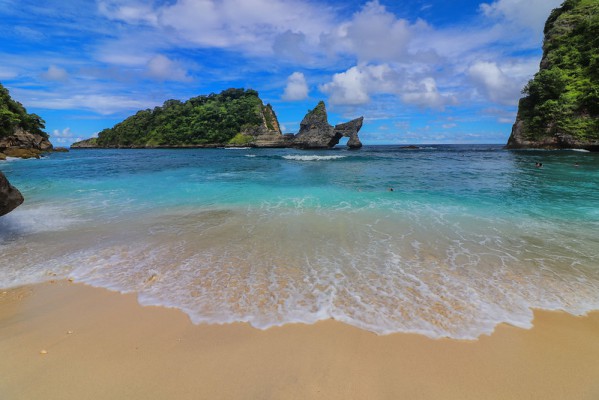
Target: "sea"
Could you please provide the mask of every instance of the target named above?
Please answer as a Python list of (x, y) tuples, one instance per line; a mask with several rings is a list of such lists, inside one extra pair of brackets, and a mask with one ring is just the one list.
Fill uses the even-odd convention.
[(401, 146), (366, 146), (359, 150), (342, 148), (320, 151), (285, 149), (166, 149), (72, 150), (68, 153), (52, 153), (39, 160), (0, 160), (0, 169), (27, 199), (19, 208), (0, 218), (0, 289), (63, 279), (136, 295), (140, 304), (181, 309), (196, 324), (248, 323), (259, 329), (332, 319), (381, 335), (405, 331), (435, 338), (475, 339), (491, 333), (502, 322), (522, 328), (532, 327), (534, 309), (561, 310), (578, 316), (599, 308), (599, 154), (580, 151), (507, 151), (500, 145), (423, 145), (413, 149)]

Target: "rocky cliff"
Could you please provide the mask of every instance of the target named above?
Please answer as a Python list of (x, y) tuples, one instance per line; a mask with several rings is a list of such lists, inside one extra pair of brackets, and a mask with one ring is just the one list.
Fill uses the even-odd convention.
[(38, 158), (42, 152), (50, 151), (54, 148), (48, 139), (48, 135), (42, 130), (46, 127), (43, 119), (37, 115), (28, 113), (23, 105), (11, 98), (9, 91), (0, 83), (0, 159), (6, 158), (6, 156), (27, 158), (34, 157)]
[(34, 158), (39, 158), (42, 153), (52, 151), (54, 146), (49, 142), (48, 138), (36, 133), (31, 133), (26, 131), (21, 128), (17, 128), (12, 135), (6, 136), (0, 138), (0, 159), (3, 159), (7, 157)]
[(553, 10), (546, 23), (544, 33), (543, 55), (539, 71), (523, 90), (524, 97), (520, 100), (517, 117), (506, 147), (514, 149), (531, 148), (557, 149), (562, 148), (580, 148), (599, 152), (599, 0), (566, 0), (561, 7)]

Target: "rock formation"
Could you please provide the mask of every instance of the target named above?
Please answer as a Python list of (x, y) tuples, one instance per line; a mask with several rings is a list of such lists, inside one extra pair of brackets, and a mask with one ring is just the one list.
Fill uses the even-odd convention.
[(39, 158), (41, 153), (51, 151), (54, 149), (48, 139), (38, 134), (30, 133), (18, 127), (12, 135), (0, 138), (0, 153), (10, 157), (31, 158)]
[(363, 119), (362, 117), (349, 122), (337, 125), (334, 127), (329, 124), (325, 105), (323, 101), (320, 101), (317, 106), (306, 115), (300, 124), (300, 131), (295, 136), (292, 141), (292, 147), (307, 149), (324, 149), (334, 147), (342, 137), (349, 137), (348, 146), (351, 148), (360, 148), (362, 145), (357, 134), (362, 125)]
[[(233, 136), (227, 136), (225, 141), (217, 140), (194, 142), (195, 131), (191, 130), (189, 134), (181, 135), (178, 142), (161, 141), (157, 144), (147, 137), (152, 135), (151, 130), (140, 131), (138, 126), (146, 126), (138, 120), (151, 121), (155, 114), (164, 113), (188, 103), (166, 102), (164, 107), (151, 110), (141, 111), (112, 128), (102, 131), (98, 138), (92, 138), (75, 143), (71, 147), (76, 149), (87, 148), (164, 148), (187, 147), (242, 147), (275, 148), (324, 149), (335, 147), (343, 137), (349, 138), (347, 146), (355, 150), (363, 146), (358, 135), (363, 123), (363, 117), (334, 126), (329, 124), (325, 103), (321, 100), (317, 106), (306, 115), (300, 124), (300, 131), (296, 134), (283, 134), (274, 111), (269, 104), (264, 105), (255, 91), (239, 89), (230, 89), (219, 94), (201, 98), (203, 102), (216, 101), (224, 108), (231, 106), (231, 96), (235, 96), (234, 101), (244, 100), (254, 105), (245, 114), (238, 110), (225, 114), (222, 118), (230, 116), (239, 120), (251, 118), (252, 122), (241, 125), (240, 132)], [(162, 128), (171, 121), (162, 117), (158, 123), (163, 124), (152, 129), (163, 133), (173, 129), (171, 124), (167, 130)], [(128, 135), (141, 139), (135, 143), (123, 139)], [(214, 125), (207, 123), (213, 129)], [(194, 102), (193, 98), (187, 102)]]
[(15, 188), (11, 185), (5, 176), (1, 171), (0, 174), (0, 216), (4, 215), (8, 213), (23, 203), (24, 199), (21, 193)]
[(306, 114), (300, 124), (300, 130), (296, 135), (290, 134), (282, 135), (280, 132), (270, 131), (264, 134), (259, 134), (255, 135), (255, 139), (250, 145), (254, 147), (288, 147), (304, 149), (326, 149), (331, 148), (338, 144), (342, 137), (349, 137), (347, 146), (353, 149), (357, 149), (363, 146), (357, 134), (362, 127), (363, 117), (358, 118), (346, 123), (339, 124), (335, 126), (329, 124), (325, 103), (321, 100), (317, 106)]
[(576, 148), (599, 151), (599, 61), (597, 57), (599, 53), (599, 2), (584, 0), (565, 0), (561, 7), (553, 10), (546, 23), (544, 31), (543, 55), (539, 71), (523, 90), (525, 96), (520, 100), (516, 120), (506, 147), (512, 149), (541, 148), (547, 149)]

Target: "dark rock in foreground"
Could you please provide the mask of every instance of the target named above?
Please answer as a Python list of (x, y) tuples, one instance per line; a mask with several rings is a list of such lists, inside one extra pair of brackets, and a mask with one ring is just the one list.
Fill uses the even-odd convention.
[(23, 203), (24, 199), (22, 195), (16, 188), (11, 185), (5, 176), (1, 171), (0, 174), (0, 216), (4, 215), (8, 213)]

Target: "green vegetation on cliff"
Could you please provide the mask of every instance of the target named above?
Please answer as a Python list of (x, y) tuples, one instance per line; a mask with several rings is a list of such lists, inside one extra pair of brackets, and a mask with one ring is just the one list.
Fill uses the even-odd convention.
[(218, 94), (204, 95), (192, 98), (184, 102), (176, 100), (168, 100), (160, 107), (140, 111), (111, 128), (106, 129), (99, 133), (96, 144), (101, 147), (146, 147), (169, 146), (187, 146), (217, 144), (231, 144), (235, 145), (246, 144), (252, 137), (245, 138), (237, 135), (252, 127), (261, 126), (265, 123), (272, 125), (272, 121), (264, 119), (271, 114), (264, 111), (271, 109), (269, 105), (265, 106), (255, 90), (233, 89), (228, 89)]
[(566, 0), (561, 7), (553, 10), (545, 25), (544, 52), (540, 70), (523, 90), (525, 97), (520, 100), (518, 115), (524, 123), (522, 136), (529, 140), (537, 140), (557, 134), (567, 134), (578, 140), (597, 140), (599, 136), (599, 0)]
[(45, 122), (42, 118), (35, 114), (29, 114), (23, 106), (22, 104), (16, 101), (11, 98), (8, 90), (0, 83), (0, 138), (12, 135), (14, 134), (16, 129), (20, 128), (33, 134), (38, 134), (45, 138), (49, 137), (43, 130), (45, 127)]

